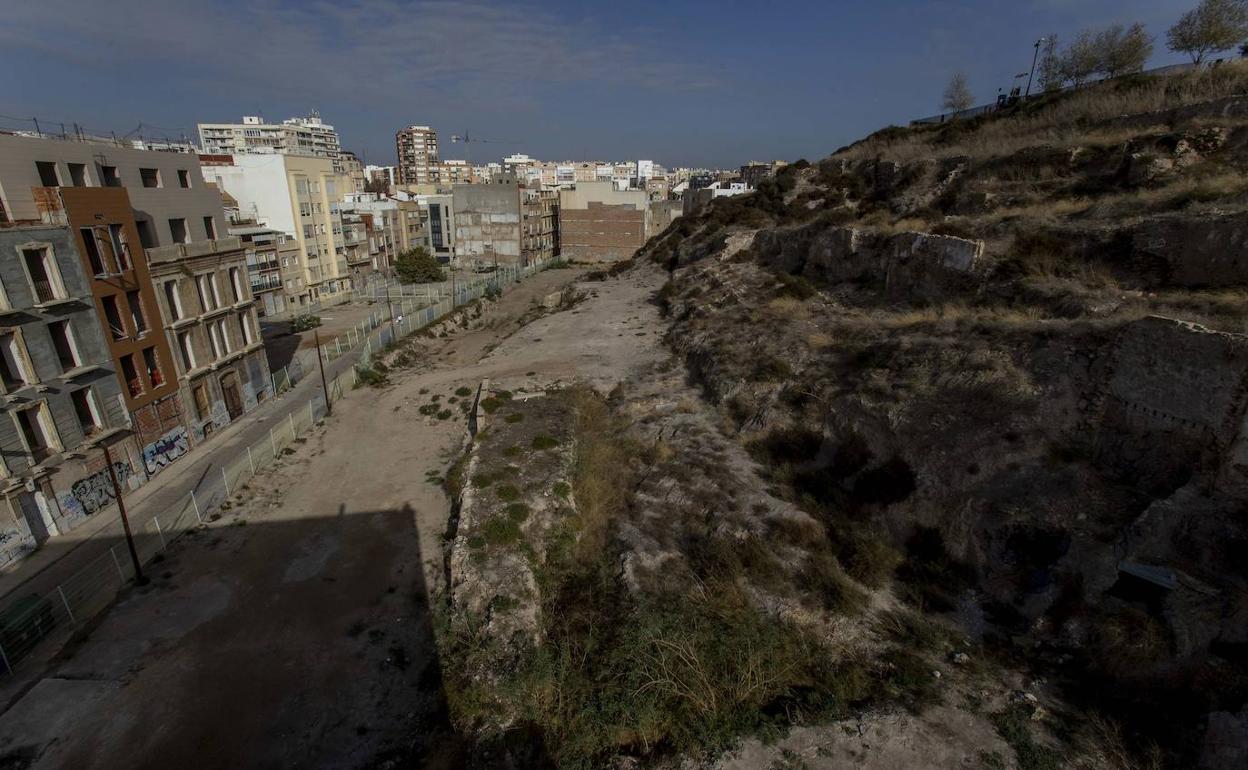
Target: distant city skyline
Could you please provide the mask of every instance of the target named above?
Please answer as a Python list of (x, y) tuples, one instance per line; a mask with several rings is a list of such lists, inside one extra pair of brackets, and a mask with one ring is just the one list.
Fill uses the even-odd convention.
[[(1025, 0), (1005, 8), (994, 2), (897, 2), (866, 7), (850, 2), (760, 4), (691, 2), (676, 6), (643, 0), (625, 7), (554, 0), (543, 4), (381, 0), (343, 0), (333, 5), (229, 0), (211, 7), (188, 0), (119, 0), (104, 5), (73, 0), (47, 0), (8, 8), (0, 37), (0, 61), (13, 75), (0, 109), (0, 127), (17, 128), (26, 116), (92, 129), (125, 133), (144, 123), (149, 134), (196, 137), (196, 123), (235, 122), (247, 114), (275, 122), (315, 110), (341, 134), (342, 144), (370, 165), (395, 164), (394, 131), (411, 124), (429, 125), (440, 133), (442, 157), (484, 162), (520, 152), (545, 160), (651, 159), (667, 167), (735, 167), (749, 160), (819, 158), (879, 127), (939, 112), (940, 93), (954, 71), (966, 71), (977, 103), (989, 102), (1031, 63), (1034, 39), (1052, 32), (1069, 41), (1080, 29), (1140, 21), (1157, 42), (1152, 66), (1183, 60), (1165, 50), (1164, 30), (1196, 0)], [(449, 137), (466, 132), (485, 141), (466, 148)]]

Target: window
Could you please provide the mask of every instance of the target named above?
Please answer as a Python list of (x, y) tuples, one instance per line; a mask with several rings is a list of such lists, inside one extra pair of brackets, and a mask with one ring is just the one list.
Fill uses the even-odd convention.
[(94, 228), (89, 227), (80, 229), (84, 245), (93, 276), (99, 276), (106, 275), (108, 270), (99, 247)]
[(230, 353), (230, 344), (226, 325), (224, 319), (218, 319), (208, 324), (211, 347), (214, 360), (220, 359)]
[(240, 278), (240, 271), (238, 267), (230, 267), (228, 271), (233, 299), (233, 303), (241, 302), (244, 296)]
[(177, 279), (164, 282), (164, 291), (166, 301), (172, 320), (176, 321), (182, 319), (184, 316), (180, 300), (180, 294)]
[(36, 161), (37, 170), (40, 178), (41, 185), (45, 187), (59, 187), (60, 185), (55, 162), (43, 161)]
[(131, 290), (126, 293), (126, 298), (130, 313), (131, 318), (136, 335), (143, 335), (148, 329), (142, 304), (141, 295), (139, 290)]
[(47, 415), (46, 405), (41, 403), (33, 407), (15, 412), (14, 417), (18, 424), (29, 455), (35, 463), (39, 463), (51, 456), (56, 450), (58, 443), (55, 432)]
[(203, 219), (206, 236), (209, 240), (214, 240), (217, 238), (214, 218), (211, 216), (204, 216)]
[(122, 186), (120, 176), (116, 167), (109, 165), (99, 165), (101, 184), (107, 187), (118, 187)]
[(121, 361), (122, 375), (130, 396), (136, 398), (143, 394), (144, 390), (143, 383), (136, 367), (133, 354), (128, 354), (121, 357)]
[(63, 372), (67, 372), (80, 366), (81, 360), (78, 354), (70, 323), (66, 320), (48, 323), (48, 328), (59, 363)]
[(197, 291), (199, 299), (203, 312), (207, 312), (217, 309), (220, 305), (220, 296), (217, 287), (214, 274), (201, 274), (195, 278)]
[(172, 218), (168, 220), (173, 243), (189, 243), (188, 231), (186, 225), (186, 220), (183, 218)]
[(177, 172), (179, 184), (180, 188), (190, 188), (190, 174), (188, 170), (184, 169), (179, 169)]
[(85, 164), (77, 163), (67, 163), (72, 185), (78, 187), (90, 186), (86, 174), (86, 168)]
[(140, 241), (143, 248), (154, 248), (156, 243), (151, 222), (145, 219), (138, 219), (136, 223)]
[(104, 425), (94, 397), (93, 391), (88, 387), (71, 393), (71, 398), (78, 421), (84, 435), (89, 437), (101, 431)]
[(153, 388), (159, 388), (165, 384), (165, 380), (159, 364), (156, 348), (154, 346), (143, 349), (142, 353), (144, 364), (148, 377), (150, 383)]
[(146, 188), (157, 188), (162, 186), (161, 183), (159, 170), (152, 168), (140, 168), (139, 170), (142, 186)]
[(15, 333), (0, 335), (0, 380), (7, 391), (17, 390), (30, 384), (34, 381), (31, 367), (21, 340)]
[(22, 249), (23, 261), (38, 305), (67, 297), (50, 246), (39, 247)]
[(195, 368), (196, 363), (190, 331), (178, 333), (178, 344), (184, 370), (189, 372)]
[(253, 332), (251, 322), (251, 318), (249, 313), (243, 313), (238, 316), (241, 335), (244, 345), (250, 346), (254, 341)]
[(113, 340), (118, 340), (126, 337), (127, 335), (116, 295), (109, 295), (101, 298), (101, 302), (103, 307), (106, 323), (110, 331)]
[(123, 225), (119, 224), (108, 224), (110, 241), (112, 246), (118, 271), (123, 272), (130, 270), (132, 266), (130, 257), (129, 246), (126, 239)]

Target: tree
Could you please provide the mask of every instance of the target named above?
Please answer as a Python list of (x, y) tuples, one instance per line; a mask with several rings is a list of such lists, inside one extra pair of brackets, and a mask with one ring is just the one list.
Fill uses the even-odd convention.
[(1233, 48), (1248, 37), (1248, 0), (1202, 0), (1196, 8), (1185, 13), (1167, 33), (1167, 40), (1170, 50), (1189, 55), (1195, 64), (1199, 64), (1209, 55)]
[(1040, 90), (1044, 92), (1052, 92), (1060, 89), (1064, 82), (1061, 70), (1061, 59), (1058, 53), (1058, 37), (1055, 33), (1044, 37), (1044, 42), (1041, 49), (1040, 60), (1038, 67), (1038, 81)]
[(444, 274), (442, 265), (425, 247), (416, 247), (398, 255), (395, 264), (395, 270), (401, 282), (406, 284), (436, 282), (444, 280)]
[(1082, 85), (1101, 69), (1101, 57), (1097, 47), (1096, 33), (1085, 30), (1069, 45), (1061, 57), (1059, 69), (1063, 82), (1070, 81), (1076, 88)]
[(1098, 72), (1110, 78), (1142, 71), (1153, 51), (1153, 40), (1141, 23), (1135, 23), (1129, 28), (1125, 28), (1121, 25), (1114, 25), (1097, 33), (1094, 38), (1094, 46), (1099, 56)]
[(370, 178), (365, 181), (364, 192), (386, 195), (390, 193), (389, 185), (383, 178)]
[(966, 76), (961, 72), (957, 72), (953, 76), (944, 93), (942, 105), (945, 110), (952, 112), (959, 112), (970, 108), (974, 103), (974, 97), (969, 88)]

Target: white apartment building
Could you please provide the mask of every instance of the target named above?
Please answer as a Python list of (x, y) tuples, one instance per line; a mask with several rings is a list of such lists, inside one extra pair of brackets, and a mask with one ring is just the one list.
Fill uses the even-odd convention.
[(202, 150), (205, 154), (233, 155), (250, 154), (276, 154), (297, 155), (330, 159), (336, 172), (342, 172), (340, 139), (333, 126), (323, 123), (318, 113), (314, 112), (310, 116), (289, 118), (280, 124), (269, 124), (259, 116), (244, 116), (241, 123), (199, 123), (198, 128)]
[(343, 237), (340, 203), (349, 183), (345, 177), (335, 172), (331, 161), (327, 158), (280, 155), (240, 154), (226, 160), (209, 156), (200, 157), (204, 179), (214, 182), (237, 201), (241, 216), (292, 236), (298, 244), (297, 265), (283, 266), (287, 304), (300, 306), (350, 290), (350, 282)]

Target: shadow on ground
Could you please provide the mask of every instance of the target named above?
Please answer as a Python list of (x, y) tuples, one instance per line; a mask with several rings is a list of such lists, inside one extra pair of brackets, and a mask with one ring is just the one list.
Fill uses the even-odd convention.
[(520, 735), (506, 747), (476, 747), (450, 726), (435, 639), (435, 600), (425, 582), (422, 560), (442, 558), (437, 544), (423, 550), (412, 509), (351, 511), (340, 505), (321, 511), (292, 512), (275, 521), (225, 517), (210, 527), (189, 533), (146, 568), (151, 584), (126, 589), (110, 609), (79, 627), (63, 650), (0, 715), (0, 768), (277, 768), (540, 767), (548, 765), (541, 743)]

